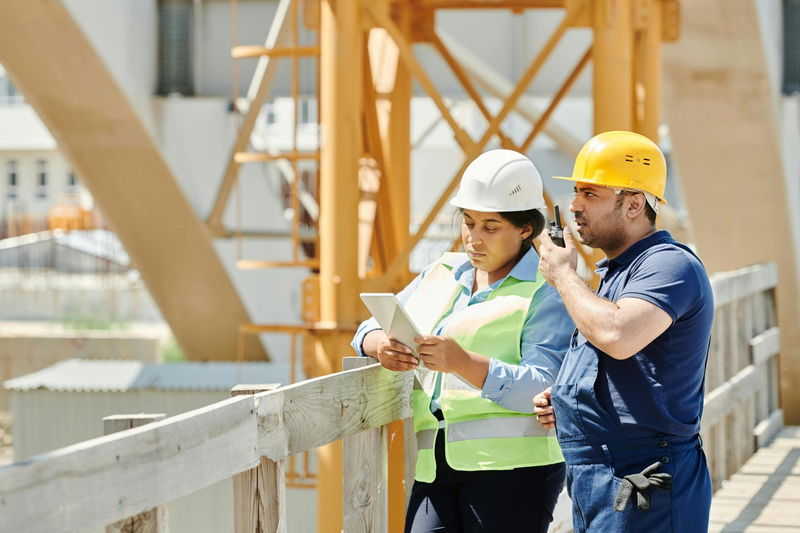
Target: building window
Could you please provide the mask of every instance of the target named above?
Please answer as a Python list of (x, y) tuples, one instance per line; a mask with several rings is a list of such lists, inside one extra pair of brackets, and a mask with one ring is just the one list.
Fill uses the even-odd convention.
[(67, 182), (67, 190), (70, 192), (75, 192), (77, 188), (77, 178), (74, 172), (70, 171), (69, 173), (68, 171)]
[(158, 83), (157, 94), (162, 95), (177, 94), (187, 96), (194, 95), (192, 61), (192, 26), (193, 4), (192, 0), (159, 0), (158, 4), (159, 14), (158, 22), (159, 40), (158, 59), (159, 58)]
[(36, 164), (37, 171), (36, 190), (36, 194), (37, 198), (47, 198), (47, 160), (38, 160)]
[(300, 102), (300, 124), (310, 124), (317, 123), (316, 106), (316, 102), (308, 98), (302, 98)]
[(18, 190), (18, 166), (16, 160), (9, 160), (7, 163), (7, 173), (8, 179), (7, 196), (9, 199), (13, 199), (17, 198)]
[(22, 95), (16, 88), (7, 74), (3, 73), (2, 67), (0, 69), (0, 104), (15, 104), (24, 102), (24, 99)]
[(784, 0), (783, 5), (783, 91), (784, 95), (792, 95), (800, 93), (800, 0)]

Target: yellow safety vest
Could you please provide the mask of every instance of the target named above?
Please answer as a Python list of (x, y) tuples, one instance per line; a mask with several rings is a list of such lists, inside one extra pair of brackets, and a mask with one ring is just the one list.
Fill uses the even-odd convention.
[[(537, 421), (534, 415), (510, 410), (480, 396), (481, 391), (453, 373), (441, 373), (419, 368), (416, 373), (413, 395), (414, 429), (416, 434), (418, 452), (415, 477), (418, 481), (432, 482), (436, 475), (434, 447), (439, 428), (444, 427), (446, 457), (449, 465), (456, 470), (505, 470), (522, 467), (554, 464), (564, 460), (553, 430), (546, 430)], [(482, 303), (473, 304), (449, 317), (444, 334), (453, 338), (465, 349), (512, 364), (519, 364), (521, 357), (520, 347), (522, 331), (533, 296), (546, 282), (538, 272), (535, 281), (521, 281), (509, 276)], [(465, 254), (447, 253), (435, 264), (406, 304), (406, 308), (423, 333), (431, 333), (439, 322), (451, 313), (456, 300), (463, 288), (452, 275), (453, 266), (465, 262)], [(444, 419), (441, 423), (430, 410), (431, 398), (440, 373), (442, 378), (440, 404)]]

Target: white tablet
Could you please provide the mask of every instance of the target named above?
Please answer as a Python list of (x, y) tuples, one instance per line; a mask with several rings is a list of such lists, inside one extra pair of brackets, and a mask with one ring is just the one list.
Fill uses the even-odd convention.
[(401, 342), (413, 350), (413, 355), (417, 357), (416, 349), (417, 345), (413, 339), (420, 334), (418, 329), (395, 295), (391, 293), (361, 293), (360, 297), (364, 303), (383, 330), (388, 336)]

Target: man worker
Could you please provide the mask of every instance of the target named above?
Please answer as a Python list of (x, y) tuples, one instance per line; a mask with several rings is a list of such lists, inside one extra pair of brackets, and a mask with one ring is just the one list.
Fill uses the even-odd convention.
[(559, 178), (577, 182), (571, 207), (582, 243), (605, 252), (607, 258), (597, 264), (600, 284), (595, 295), (576, 274), (576, 249), (569, 229), (564, 230), (565, 247), (556, 246), (546, 234), (542, 236), (540, 269), (547, 280), (560, 294), (576, 328), (555, 385), (534, 398), (535, 411), (542, 426), (555, 428), (567, 466), (567, 487), (573, 502), (574, 532), (707, 532), (712, 487), (699, 433), (703, 401), (703, 386), (713, 315), (712, 291), (703, 264), (689, 248), (673, 240), (669, 232), (654, 228), (658, 204), (663, 203), (667, 168), (663, 154), (652, 140), (632, 132), (612, 131), (595, 136), (579, 151), (571, 177)]

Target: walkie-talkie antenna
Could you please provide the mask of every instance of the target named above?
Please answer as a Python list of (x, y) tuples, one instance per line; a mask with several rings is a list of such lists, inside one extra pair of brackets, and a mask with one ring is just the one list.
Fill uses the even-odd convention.
[(559, 206), (555, 204), (554, 209), (554, 213), (556, 224), (558, 227), (562, 227), (561, 219), (560, 217)]

